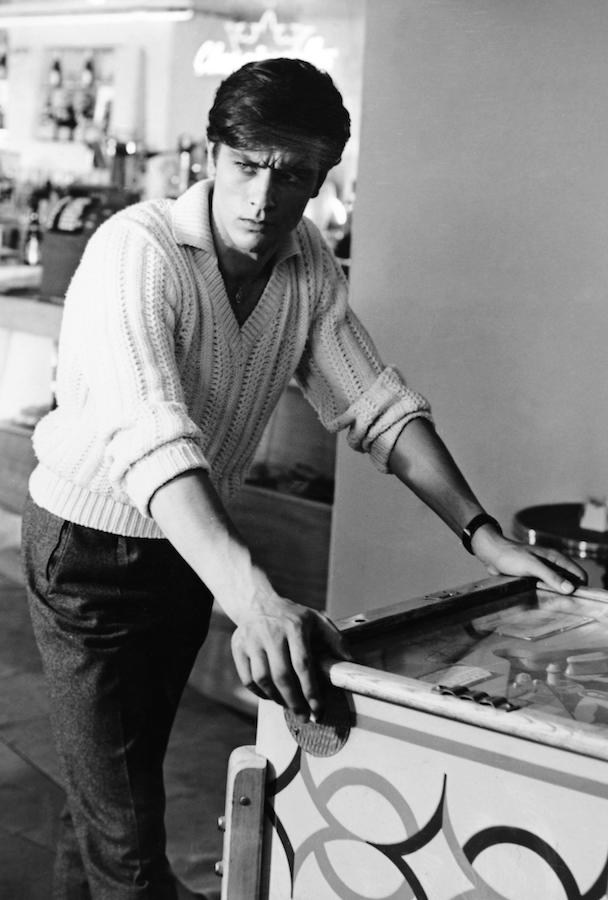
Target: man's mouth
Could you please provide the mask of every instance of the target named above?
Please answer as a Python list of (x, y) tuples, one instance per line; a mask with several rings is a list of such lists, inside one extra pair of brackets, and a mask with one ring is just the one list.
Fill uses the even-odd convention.
[(272, 223), (268, 220), (256, 220), (244, 218), (240, 220), (242, 221), (246, 229), (255, 232), (262, 232), (267, 230), (272, 227)]

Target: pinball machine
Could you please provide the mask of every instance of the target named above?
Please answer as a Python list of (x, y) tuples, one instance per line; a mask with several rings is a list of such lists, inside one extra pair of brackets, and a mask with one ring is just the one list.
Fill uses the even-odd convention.
[(222, 900), (539, 900), (601, 900), (608, 891), (608, 591), (580, 588), (572, 597), (555, 593), (527, 579), (498, 576), (353, 616), (337, 623), (349, 643), (355, 662), (326, 662), (327, 700), (322, 720), (303, 722), (270, 700), (259, 704), (256, 747), (237, 748), (230, 761), (224, 822)]

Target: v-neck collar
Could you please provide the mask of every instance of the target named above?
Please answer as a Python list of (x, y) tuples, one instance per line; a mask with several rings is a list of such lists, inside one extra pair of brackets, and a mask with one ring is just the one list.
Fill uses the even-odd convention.
[(285, 300), (285, 292), (280, 263), (274, 266), (264, 290), (256, 305), (244, 322), (240, 325), (230, 302), (215, 254), (211, 257), (197, 247), (193, 252), (198, 269), (205, 280), (209, 291), (215, 299), (215, 312), (221, 324), (222, 331), (233, 350), (239, 353), (254, 343)]

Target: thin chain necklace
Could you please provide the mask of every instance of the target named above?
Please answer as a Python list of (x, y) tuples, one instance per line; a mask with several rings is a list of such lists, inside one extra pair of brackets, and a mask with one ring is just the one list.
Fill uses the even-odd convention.
[(240, 305), (245, 302), (248, 298), (256, 292), (256, 289), (266, 282), (266, 278), (265, 274), (257, 274), (254, 278), (241, 281), (232, 281), (224, 279), (228, 296), (231, 302), (236, 305)]
[(239, 322), (244, 321), (255, 307), (258, 301), (263, 293), (271, 273), (272, 263), (268, 262), (261, 271), (252, 278), (240, 281), (223, 276), (228, 298)]
[(256, 282), (261, 281), (260, 276), (258, 276), (250, 281), (246, 281), (237, 286), (236, 290), (233, 290), (231, 299), (236, 305), (240, 305), (247, 300), (248, 296), (254, 293), (254, 289), (256, 285)]

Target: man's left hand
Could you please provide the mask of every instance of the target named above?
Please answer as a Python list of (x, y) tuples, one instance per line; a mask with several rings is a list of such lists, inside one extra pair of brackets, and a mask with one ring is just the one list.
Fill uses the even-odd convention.
[(472, 548), (476, 556), (486, 567), (490, 574), (497, 574), (535, 577), (557, 592), (571, 594), (578, 586), (586, 584), (588, 575), (579, 565), (557, 550), (537, 546), (531, 547), (522, 543), (506, 538), (493, 529), (484, 527), (475, 533), (472, 540)]

